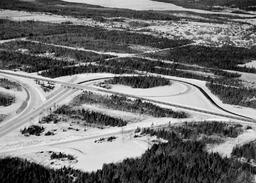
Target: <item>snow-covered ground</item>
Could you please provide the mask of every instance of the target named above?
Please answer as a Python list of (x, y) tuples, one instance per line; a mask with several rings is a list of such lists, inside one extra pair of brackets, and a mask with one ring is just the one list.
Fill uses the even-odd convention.
[[(233, 105), (228, 104), (224, 104), (218, 97), (211, 93), (211, 92), (206, 85), (206, 81), (204, 81), (193, 79), (183, 78), (172, 76), (168, 76), (156, 74), (155, 75), (168, 78), (177, 80), (191, 83), (196, 85), (200, 87), (220, 106), (225, 109), (241, 115), (247, 116), (256, 119), (256, 110), (251, 108)], [(197, 89), (193, 89), (192, 91), (195, 90), (196, 92), (188, 94), (187, 94), (185, 98), (183, 97), (186, 95), (180, 96), (178, 96), (183, 98), (183, 99), (177, 100), (180, 98), (175, 97), (175, 100), (172, 101), (179, 100), (177, 102), (182, 102), (189, 103), (190, 106), (196, 106), (200, 108), (211, 110), (218, 112), (218, 109), (212, 107), (212, 104), (209, 106), (206, 105), (209, 104), (209, 100), (205, 101), (204, 97), (200, 92), (199, 94)], [(248, 73), (243, 77), (247, 77), (252, 79), (256, 76), (253, 74)], [(200, 103), (203, 101), (207, 102), (204, 104)]]
[(232, 151), (235, 146), (240, 146), (244, 144), (248, 143), (255, 140), (256, 138), (256, 133), (255, 129), (252, 129), (248, 130), (243, 133), (236, 138), (231, 138), (227, 139), (224, 143), (218, 145), (210, 146), (208, 147), (208, 151), (211, 152), (217, 152), (224, 157), (230, 157)]
[[(202, 10), (196, 9), (192, 9), (184, 8), (180, 6), (175, 5), (171, 3), (160, 2), (156, 1), (148, 0), (128, 0), (130, 1), (124, 0), (96, 0), (98, 1), (92, 0), (63, 0), (63, 1), (75, 3), (83, 3), (88, 4), (95, 5), (112, 8), (132, 9), (135, 10), (148, 10), (167, 11), (189, 11), (198, 13), (209, 14), (225, 14), (232, 15), (232, 13), (226, 12), (217, 12)], [(240, 15), (243, 16), (249, 16), (247, 15)]]
[[(184, 83), (173, 81), (172, 80), (172, 85), (168, 86), (163, 86), (146, 89), (137, 89), (122, 85), (111, 85), (112, 87), (108, 90), (111, 91), (127, 94), (130, 95), (134, 95), (145, 98), (151, 99), (162, 102), (167, 102), (173, 104), (182, 105), (187, 107), (198, 108), (196, 109), (206, 110), (218, 113), (224, 114), (224, 112), (215, 107), (199, 90), (192, 86)], [(91, 86), (98, 87), (93, 84)]]
[[(18, 152), (13, 152), (8, 155), (29, 159), (28, 160), (42, 164), (42, 165), (54, 168), (60, 168), (64, 166), (70, 166), (74, 168), (89, 172), (98, 170), (102, 168), (103, 164), (108, 163), (115, 163), (123, 160), (126, 158), (138, 157), (142, 155), (147, 149), (151, 147), (152, 142), (150, 142), (156, 138), (146, 136), (135, 138), (133, 132), (128, 134), (120, 135), (115, 135), (116, 139), (109, 143), (107, 140), (100, 142), (94, 142), (100, 139), (98, 138), (73, 142), (64, 144), (49, 146), (45, 146), (33, 148), (26, 150), (21, 150)], [(51, 160), (48, 151), (61, 152), (67, 154), (73, 155), (76, 160), (70, 162), (58, 160)], [(110, 137), (109, 135), (104, 138)]]
[(161, 97), (165, 97), (176, 96), (188, 93), (190, 92), (191, 88), (190, 86), (178, 82), (174, 82), (170, 85), (162, 86), (144, 89), (136, 88), (132, 88), (128, 86), (120, 85), (110, 85), (112, 90), (113, 91), (117, 91), (121, 93), (125, 93), (138, 96), (139, 97), (150, 97), (152, 98), (157, 97), (155, 98)]

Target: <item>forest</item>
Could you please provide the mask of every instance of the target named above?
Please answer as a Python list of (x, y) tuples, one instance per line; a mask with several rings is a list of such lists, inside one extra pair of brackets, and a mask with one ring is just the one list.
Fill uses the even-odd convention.
[(256, 99), (255, 101), (256, 93), (256, 89), (252, 88), (243, 87), (243, 86), (240, 87), (223, 85), (212, 82), (209, 82), (205, 85), (209, 88), (213, 94), (218, 96), (222, 101), (223, 102), (228, 104), (239, 105), (247, 107), (256, 108)]
[(120, 118), (116, 118), (99, 112), (91, 111), (83, 109), (73, 109), (70, 107), (66, 105), (63, 105), (53, 112), (55, 114), (60, 115), (64, 115), (69, 117), (73, 119), (78, 119), (83, 121), (85, 125), (88, 124), (94, 124), (108, 126), (116, 126), (120, 127), (128, 125), (126, 124), (128, 123)]
[[(74, 29), (73, 27), (66, 25), (54, 24), (41, 22), (33, 21), (22, 21), (18, 22), (5, 19), (0, 19), (0, 40), (9, 39), (24, 37), (29, 37), (29, 38), (33, 36), (46, 35), (61, 34)], [(0, 5), (2, 2), (2, 0), (0, 0)], [(13, 1), (11, 0), (6, 0), (9, 1)]]
[(180, 183), (211, 183), (215, 182), (232, 183), (253, 183), (253, 175), (256, 171), (256, 169), (247, 164), (243, 164), (236, 160), (231, 158), (222, 158), (218, 153), (207, 153), (204, 149), (205, 144), (199, 141), (189, 140), (183, 141), (175, 132), (171, 132), (164, 129), (160, 130), (144, 129), (142, 133), (153, 135), (168, 140), (168, 143), (154, 144), (151, 149), (149, 149), (139, 158), (132, 158), (126, 159), (119, 163), (113, 164), (113, 163), (103, 165), (102, 169), (91, 173), (87, 173), (69, 168), (53, 169), (46, 168), (40, 165), (16, 158), (8, 158), (0, 159), (0, 179), (6, 183), (21, 182), (27, 183), (42, 182), (46, 183), (55, 182), (93, 183), (97, 182), (112, 183), (138, 182), (143, 183), (163, 183), (167, 182)]
[(130, 86), (133, 88), (150, 88), (159, 86), (170, 85), (170, 80), (167, 79), (162, 77), (146, 76), (125, 76), (121, 77), (115, 77), (112, 79), (106, 81), (103, 83), (110, 84), (118, 84)]
[(256, 69), (236, 66), (239, 64), (243, 64), (250, 61), (255, 59), (256, 57), (255, 47), (249, 48), (236, 47), (232, 46), (212, 47), (203, 46), (195, 45), (189, 45), (191, 46), (180, 47), (171, 49), (167, 55), (157, 56), (155, 57), (169, 60), (173, 60), (176, 62), (181, 63), (194, 64), (202, 66), (215, 68), (233, 70), (245, 72), (249, 72), (256, 73)]
[(70, 75), (85, 73), (96, 73), (105, 72), (117, 74), (132, 73), (132, 71), (120, 68), (121, 67), (108, 67), (101, 65), (88, 64), (88, 65), (77, 66), (63, 67), (53, 67), (40, 73), (40, 75), (47, 77), (53, 78)]
[(55, 67), (61, 67), (70, 65), (75, 64), (71, 62), (61, 61), (54, 59), (42, 57), (39, 57), (28, 55), (15, 52), (4, 51), (0, 51), (0, 69), (19, 69), (26, 72), (36, 72), (49, 69)]
[(79, 106), (83, 104), (99, 104), (105, 107), (117, 110), (125, 111), (134, 113), (145, 114), (156, 117), (163, 117), (182, 118), (187, 118), (188, 114), (182, 111), (175, 111), (171, 109), (167, 108), (164, 108), (154, 104), (137, 99), (138, 100), (132, 100), (127, 98), (123, 96), (112, 95), (110, 96), (97, 94), (90, 92), (84, 92), (84, 93), (77, 96), (73, 99), (72, 104), (72, 105), (77, 106)]
[(174, 64), (167, 64), (155, 61), (145, 60), (147, 59), (133, 58), (123, 58), (121, 59), (113, 60), (103, 61), (99, 64), (103, 65), (103, 64), (110, 67), (114, 67), (118, 66), (120, 68), (128, 70), (137, 71), (143, 71), (165, 75), (176, 76), (180, 77), (197, 79), (202, 80), (211, 80), (211, 77), (198, 74), (192, 72), (188, 72), (184, 70), (178, 69), (176, 67), (180, 65)]
[(98, 49), (102, 51), (121, 51), (125, 48), (124, 52), (130, 51), (128, 46), (132, 44), (152, 47), (157, 48), (170, 48), (179, 46), (191, 43), (191, 41), (187, 40), (182, 40), (170, 39), (162, 37), (156, 37), (152, 35), (138, 33), (128, 32), (129, 31), (109, 30), (99, 27), (79, 26), (72, 26), (75, 30), (67, 30), (67, 32), (63, 34), (44, 36), (34, 36), (32, 39), (42, 42), (57, 44), (62, 45), (78, 47), (82, 47), (88, 49)]
[(30, 54), (37, 54), (35, 55), (49, 53), (54, 55), (52, 56), (65, 60), (71, 60), (77, 63), (84, 62), (91, 62), (98, 61), (102, 59), (111, 58), (111, 56), (109, 55), (102, 55), (91, 52), (83, 51), (54, 46), (42, 44), (43, 43), (37, 43), (29, 41), (11, 41), (13, 42), (9, 42), (1, 44), (0, 47), (1, 48), (8, 50), (16, 51), (21, 49), (26, 50)]
[(15, 97), (11, 95), (1, 92), (0, 93), (0, 106), (2, 106), (6, 107), (10, 105), (15, 102)]
[(252, 160), (256, 161), (256, 146), (255, 141), (251, 141), (253, 142), (250, 142), (241, 146), (237, 146), (233, 149), (232, 154), (233, 157), (238, 158), (242, 158), (242, 157), (247, 159), (248, 161)]

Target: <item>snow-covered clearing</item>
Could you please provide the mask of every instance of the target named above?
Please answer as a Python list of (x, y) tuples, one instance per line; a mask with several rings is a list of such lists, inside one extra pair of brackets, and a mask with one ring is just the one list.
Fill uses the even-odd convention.
[[(176, 80), (181, 81), (188, 82), (192, 84), (194, 84), (200, 87), (220, 106), (225, 109), (241, 115), (242, 115), (256, 119), (256, 110), (251, 108), (233, 105), (228, 104), (224, 104), (218, 97), (211, 93), (211, 92), (206, 85), (206, 81), (203, 81), (194, 79), (182, 78), (173, 76), (169, 76), (157, 74), (152, 74), (154, 75)], [(191, 106), (196, 106), (196, 108), (211, 110), (215, 112), (220, 112), (220, 110), (215, 107), (205, 98), (201, 92), (193, 87), (193, 91), (192, 89), (189, 94), (183, 95), (177, 97), (176, 96), (174, 100), (170, 99), (172, 98), (164, 100), (165, 101), (176, 102)], [(254, 74), (247, 73), (249, 74), (245, 74), (245, 76), (256, 77)], [(221, 111), (221, 113), (226, 113), (222, 111)], [(165, 99), (161, 97), (160, 99)]]
[(206, 149), (211, 152), (217, 152), (221, 155), (225, 157), (230, 157), (232, 151), (235, 146), (240, 146), (244, 144), (248, 143), (255, 140), (256, 138), (256, 133), (255, 129), (252, 129), (248, 130), (243, 133), (236, 138), (231, 138), (227, 139), (224, 143), (218, 145), (210, 146)]
[(176, 82), (172, 82), (172, 84), (170, 85), (156, 87), (143, 89), (137, 88), (132, 88), (128, 86), (120, 85), (110, 85), (112, 90), (113, 91), (117, 91), (121, 93), (125, 93), (138, 96), (139, 97), (163, 97), (176, 96), (188, 93), (191, 89), (191, 87), (187, 85), (185, 85), (181, 83)]
[[(83, 3), (88, 4), (95, 5), (112, 8), (132, 9), (135, 10), (148, 10), (167, 11), (189, 11), (198, 13), (209, 14), (220, 14), (233, 15), (232, 13), (226, 12), (216, 12), (203, 10), (195, 9), (190, 9), (175, 5), (170, 3), (160, 2), (149, 0), (128, 0), (130, 1), (124, 0), (96, 0), (98, 1), (92, 0), (63, 0), (63, 1), (75, 3)], [(250, 17), (249, 15), (245, 15), (241, 14), (240, 16)]]
[[(122, 85), (110, 85), (113, 87), (108, 91), (112, 91), (126, 94), (131, 95), (135, 95), (137, 96), (162, 102), (167, 102), (173, 104), (182, 105), (187, 107), (198, 108), (196, 109), (206, 110), (218, 113), (224, 114), (224, 112), (215, 107), (199, 90), (192, 86), (184, 83), (173, 81), (172, 80), (172, 85), (168, 86), (164, 86), (156, 87), (148, 89), (137, 89)], [(97, 87), (99, 86), (96, 86), (92, 84), (92, 86)]]
[[(70, 166), (74, 168), (89, 172), (98, 170), (102, 168), (103, 164), (108, 163), (114, 163), (122, 161), (126, 158), (139, 157), (146, 151), (146, 149), (150, 148), (152, 144), (152, 140), (157, 139), (154, 137), (150, 137), (146, 136), (135, 138), (133, 132), (128, 134), (120, 135), (115, 135), (116, 139), (111, 142), (106, 141), (98, 142), (94, 142), (100, 138), (97, 138), (80, 141), (57, 145), (49, 146), (45, 146), (33, 148), (25, 150), (21, 150), (17, 152), (13, 152), (8, 154), (10, 156), (15, 156), (28, 159), (28, 160), (39, 163), (45, 166), (53, 168), (60, 168), (64, 166)], [(75, 161), (71, 161), (51, 160), (48, 151), (61, 152), (67, 154), (73, 155), (76, 159)], [(104, 138), (110, 137), (109, 135)]]

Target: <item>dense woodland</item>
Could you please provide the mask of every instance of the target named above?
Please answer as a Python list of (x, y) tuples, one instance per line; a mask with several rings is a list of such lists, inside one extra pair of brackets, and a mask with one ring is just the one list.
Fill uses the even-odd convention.
[[(40, 22), (30, 21), (23, 21), (19, 22), (15, 21), (11, 21), (6, 19), (0, 19), (0, 38), (1, 40), (8, 39), (24, 37), (30, 37), (38, 35), (46, 35), (61, 34), (74, 29), (73, 27), (67, 25), (53, 24)], [(1, 4), (3, 2), (1, 1), (0, 1)]]
[(183, 118), (187, 118), (188, 114), (184, 112), (180, 111), (173, 111), (172, 109), (164, 108), (154, 104), (137, 99), (138, 100), (132, 100), (127, 98), (123, 96), (119, 96), (115, 95), (107, 96), (96, 94), (89, 92), (84, 92), (84, 93), (75, 97), (72, 102), (72, 105), (78, 106), (84, 104), (99, 104), (105, 107), (113, 109), (142, 114), (145, 114), (150, 115), (156, 117), (162, 117)]
[(238, 146), (234, 148), (232, 152), (232, 156), (238, 158), (242, 158), (242, 157), (247, 159), (248, 160), (252, 160), (256, 161), (256, 146), (255, 141), (248, 143), (241, 146)]
[(160, 138), (168, 140), (168, 143), (154, 144), (151, 149), (147, 150), (140, 158), (131, 158), (115, 164), (114, 163), (103, 165), (102, 169), (92, 173), (86, 173), (68, 168), (62, 168), (58, 170), (50, 169), (27, 161), (14, 158), (6, 158), (0, 160), (0, 178), (4, 183), (22, 182), (27, 183), (42, 182), (46, 183), (51, 182), (70, 182), (78, 183), (82, 182), (86, 183), (101, 182), (107, 183), (134, 182), (149, 183), (147, 182), (158, 183), (166, 182), (189, 183), (211, 183), (215, 182), (228, 183), (253, 183), (253, 176), (250, 172), (256, 173), (256, 169), (251, 167), (247, 164), (243, 164), (233, 159), (223, 158), (218, 153), (208, 153), (204, 150), (205, 144), (199, 141), (188, 140), (184, 141), (174, 132), (163, 130), (154, 131), (156, 130), (145, 129), (142, 133), (145, 134), (155, 135)]
[(54, 114), (61, 115), (65, 115), (73, 119), (78, 119), (84, 121), (84, 124), (94, 124), (108, 126), (116, 126), (120, 127), (128, 125), (126, 124), (128, 123), (120, 118), (117, 118), (101, 113), (93, 111), (91, 111), (83, 109), (73, 109), (70, 107), (66, 105), (61, 106), (61, 107), (54, 111)]
[[(132, 44), (147, 46), (158, 48), (168, 48), (175, 47), (191, 43), (191, 41), (187, 40), (172, 40), (167, 38), (161, 37), (156, 37), (151, 35), (136, 33), (125, 31), (113, 30), (109, 30), (98, 27), (91, 27), (87, 26), (79, 27), (77, 25), (77, 29), (73, 31), (68, 31), (68, 33), (50, 36), (36, 36), (32, 38), (38, 41), (56, 44), (71, 46), (81, 47), (91, 49), (99, 49), (105, 51), (109, 50), (110, 51), (121, 51), (126, 47), (128, 48), (129, 45)], [(130, 50), (125, 49), (125, 53)]]
[(239, 105), (247, 107), (256, 108), (256, 98), (255, 100), (256, 94), (256, 89), (252, 88), (240, 87), (224, 85), (217, 84), (213, 82), (208, 82), (206, 86), (210, 89), (212, 93), (216, 95), (225, 103), (230, 104)]
[(189, 46), (175, 48), (171, 49), (167, 55), (157, 56), (159, 58), (163, 58), (169, 60), (173, 60), (176, 62), (184, 63), (201, 65), (202, 66), (222, 69), (237, 70), (237, 71), (250, 72), (256, 73), (256, 69), (236, 66), (239, 64), (243, 64), (252, 60), (256, 58), (256, 47), (248, 48), (244, 48), (231, 46), (215, 47), (211, 47), (195, 45), (191, 45)]
[(27, 50), (27, 54), (37, 54), (35, 55), (48, 53), (49, 54), (53, 54), (54, 57), (71, 60), (78, 62), (91, 62), (98, 61), (102, 59), (111, 58), (111, 56), (109, 55), (100, 55), (92, 52), (82, 51), (71, 49), (60, 47), (42, 44), (43, 43), (36, 43), (29, 41), (15, 41), (11, 42), (8, 42), (0, 45), (0, 49), (1, 48), (14, 51), (23, 50)]
[(88, 64), (88, 65), (77, 66), (63, 67), (52, 67), (51, 69), (44, 71), (40, 73), (43, 76), (53, 78), (70, 75), (85, 73), (99, 73), (104, 72), (118, 74), (128, 73), (132, 73), (132, 71), (120, 68), (121, 67), (108, 67), (101, 65)]
[(146, 59), (134, 58), (123, 58), (121, 59), (104, 61), (100, 64), (104, 65), (103, 64), (110, 67), (115, 67), (117, 66), (123, 69), (135, 71), (137, 70), (140, 71), (145, 71), (147, 72), (160, 74), (174, 76), (203, 80), (209, 80), (212, 78), (211, 77), (198, 74), (191, 72), (187, 72), (180, 69), (177, 69), (178, 64), (167, 64), (162, 62), (152, 61)]
[(137, 33), (133, 33), (126, 31), (112, 30), (108, 30), (103, 28), (97, 27), (83, 26), (75, 25), (71, 26), (63, 24), (58, 24), (35, 22), (33, 21), (17, 22), (1, 19), (0, 20), (0, 39), (7, 39), (19, 37), (28, 37), (31, 39), (38, 40), (44, 42), (57, 44), (71, 46), (81, 47), (91, 49), (96, 49), (104, 51), (108, 50), (117, 51), (132, 51), (129, 47), (130, 44), (135, 44), (154, 47), (161, 48), (169, 48), (191, 43), (191, 41), (187, 40), (172, 40), (165, 38), (161, 37), (161, 38), (150, 35), (143, 34)]
[(4, 51), (0, 51), (0, 69), (20, 69), (27, 72), (36, 72), (49, 69), (53, 67), (60, 67), (67, 66), (73, 64), (72, 62), (69, 62), (52, 59), (43, 57), (39, 57), (23, 54), (15, 52)]
[(15, 97), (11, 95), (4, 93), (0, 92), (0, 106), (5, 106), (5, 107), (10, 105), (15, 102)]
[(133, 88), (150, 88), (159, 86), (170, 85), (170, 80), (166, 79), (166, 78), (150, 76), (126, 76), (122, 77), (115, 77), (112, 79), (105, 81), (105, 83), (112, 84), (120, 84), (130, 86)]

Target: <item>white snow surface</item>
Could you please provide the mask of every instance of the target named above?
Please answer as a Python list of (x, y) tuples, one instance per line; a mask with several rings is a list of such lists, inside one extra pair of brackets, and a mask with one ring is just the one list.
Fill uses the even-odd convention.
[(230, 138), (225, 142), (219, 145), (216, 145), (212, 147), (208, 147), (208, 151), (213, 152), (217, 152), (224, 157), (230, 157), (232, 151), (235, 146), (240, 146), (244, 144), (248, 143), (255, 140), (256, 138), (256, 131), (251, 129), (252, 130), (248, 130), (240, 135), (236, 138)]
[[(130, 9), (135, 10), (147, 10), (166, 11), (189, 11), (198, 13), (209, 14), (228, 14), (232, 15), (232, 13), (226, 12), (216, 12), (203, 10), (186, 8), (169, 3), (155, 1), (149, 0), (96, 0), (62, 0), (66, 2), (77, 3), (81, 3), (95, 5), (112, 8)], [(243, 16), (247, 16), (245, 15), (240, 15)]]

